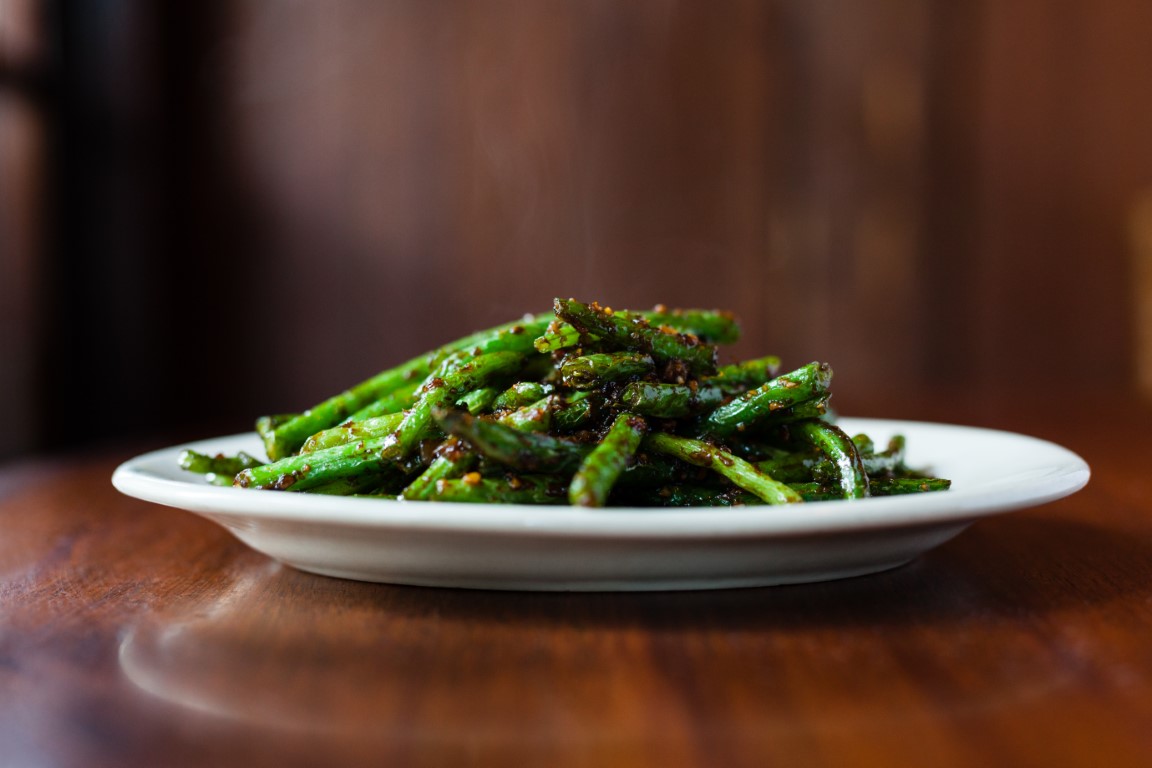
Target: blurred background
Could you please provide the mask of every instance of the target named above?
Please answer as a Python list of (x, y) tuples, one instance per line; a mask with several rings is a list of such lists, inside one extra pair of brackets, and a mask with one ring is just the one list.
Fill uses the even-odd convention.
[(641, 309), (657, 304), (730, 308), (741, 317), (746, 335), (731, 355), (781, 354), (788, 365), (827, 359), (837, 371), (835, 406), (858, 415), (900, 416), (902, 404), (999, 390), (1065, 392), (1069, 408), (1087, 408), (1100, 393), (1152, 391), (1152, 4), (1144, 0), (711, 0), (388, 0), (243, 0), (160, 3), (126, 0), (0, 0), (0, 459), (127, 440), (175, 440), (246, 430), (256, 414), (299, 410), (389, 365), (468, 332), (547, 308), (555, 295)]

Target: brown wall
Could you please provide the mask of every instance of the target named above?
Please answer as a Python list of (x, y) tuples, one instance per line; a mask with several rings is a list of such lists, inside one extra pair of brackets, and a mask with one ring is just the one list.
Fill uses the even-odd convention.
[[(747, 330), (736, 354), (780, 353), (790, 363), (826, 358), (837, 369), (837, 398), (857, 412), (868, 409), (869, 395), (894, 384), (914, 397), (957, 387), (1061, 387), (1083, 375), (1110, 388), (1135, 387), (1140, 369), (1136, 245), (1152, 186), (1152, 6), (1145, 2), (948, 2), (937, 0), (725, 2), (512, 0), (290, 3), (205, 3), (133, 17), (144, 75), (131, 88), (113, 73), (144, 142), (130, 187), (123, 226), (145, 234), (101, 244), (67, 239), (62, 258), (115, 259), (136, 281), (131, 289), (103, 286), (131, 309), (113, 315), (83, 287), (70, 289), (113, 323), (115, 339), (138, 333), (133, 345), (48, 333), (46, 350), (104, 345), (121, 384), (89, 395), (135, 402), (135, 427), (193, 432), (210, 419), (243, 428), (255, 412), (298, 409), (374, 370), (473, 329), (544, 308), (557, 294), (640, 308), (659, 302), (732, 308)], [(172, 415), (167, 386), (190, 393)], [(137, 340), (153, 351), (144, 365), (130, 353)], [(47, 417), (46, 434), (63, 435), (63, 422)]]

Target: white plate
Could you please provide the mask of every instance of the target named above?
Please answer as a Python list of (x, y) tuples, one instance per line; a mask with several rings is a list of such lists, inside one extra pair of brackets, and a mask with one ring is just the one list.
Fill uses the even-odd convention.
[(412, 585), (523, 590), (674, 590), (777, 585), (863, 575), (899, 566), (953, 537), (979, 517), (1049, 502), (1073, 493), (1088, 483), (1089, 467), (1079, 456), (1053, 443), (1007, 432), (931, 423), (844, 418), (838, 423), (850, 434), (865, 432), (881, 445), (896, 433), (906, 435), (909, 464), (954, 481), (951, 491), (791, 505), (785, 507), (588, 509), (565, 507), (410, 502), (217, 487), (177, 467), (177, 457), (184, 448), (230, 454), (243, 450), (262, 456), (262, 447), (254, 433), (218, 438), (152, 452), (126, 462), (114, 472), (112, 483), (126, 495), (195, 512), (219, 523), (252, 548), (302, 570), (337, 577)]

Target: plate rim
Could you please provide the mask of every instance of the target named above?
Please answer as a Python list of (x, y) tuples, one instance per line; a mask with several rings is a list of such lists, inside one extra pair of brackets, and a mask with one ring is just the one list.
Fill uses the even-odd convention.
[(112, 484), (126, 496), (192, 512), (219, 522), (233, 520), (318, 526), (353, 527), (448, 534), (650, 539), (789, 537), (858, 532), (959, 523), (1047, 503), (1073, 494), (1088, 484), (1092, 472), (1086, 461), (1068, 448), (1041, 438), (1004, 430), (939, 422), (855, 417), (842, 417), (838, 422), (850, 432), (895, 432), (931, 429), (955, 430), (982, 438), (1020, 441), (1051, 454), (1050, 473), (1010, 484), (1008, 488), (959, 487), (943, 492), (809, 503), (785, 507), (615, 507), (592, 509), (564, 506), (454, 503), (324, 496), (214, 486), (194, 480), (174, 480), (148, 468), (162, 461), (174, 467), (177, 455), (184, 449), (242, 450), (241, 442), (259, 452), (259, 438), (252, 432), (196, 440), (143, 453), (120, 464), (112, 474)]

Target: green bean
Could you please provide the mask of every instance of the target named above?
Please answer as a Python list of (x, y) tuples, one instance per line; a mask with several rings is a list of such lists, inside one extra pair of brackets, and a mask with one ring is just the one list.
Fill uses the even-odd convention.
[(652, 372), (654, 365), (652, 358), (646, 354), (627, 352), (600, 353), (567, 358), (560, 366), (561, 381), (564, 385), (578, 390), (589, 389), (609, 381), (618, 381)]
[(303, 491), (340, 479), (355, 479), (370, 475), (402, 471), (398, 463), (386, 454), (386, 449), (395, 443), (395, 437), (391, 433), (383, 437), (355, 442), (288, 457), (272, 463), (246, 469), (236, 475), (234, 485), (244, 488)]
[(863, 498), (869, 495), (869, 480), (862, 461), (854, 443), (840, 428), (816, 419), (798, 421), (790, 427), (792, 431), (810, 443), (824, 454), (833, 465), (836, 487), (842, 498), (849, 499)]
[(743, 430), (777, 411), (809, 401), (827, 397), (832, 371), (828, 364), (813, 362), (787, 374), (778, 377), (757, 388), (740, 395), (728, 403), (717, 408), (709, 415), (704, 424), (706, 432), (719, 435), (724, 435)]
[(502, 416), (498, 419), (498, 423), (526, 432), (548, 432), (551, 426), (553, 415), (558, 406), (559, 400), (556, 396), (548, 396), (534, 403), (521, 407)]
[(801, 502), (801, 497), (786, 485), (761, 472), (748, 462), (705, 442), (675, 436), (665, 433), (652, 433), (645, 438), (644, 444), (653, 450), (661, 452), (695, 465), (708, 467), (727, 478), (736, 485), (754, 494), (770, 504)]
[(716, 386), (729, 393), (742, 391), (761, 386), (777, 375), (781, 364), (780, 358), (776, 356), (767, 356), (761, 358), (720, 366), (715, 376), (707, 377), (705, 381), (708, 385)]
[(483, 455), (497, 462), (525, 472), (557, 472), (574, 471), (580, 464), (587, 453), (591, 450), (591, 446), (545, 435), (523, 432), (511, 427), (477, 418), (463, 411), (438, 409), (434, 413), (435, 418), (445, 432), (462, 438)]
[[(758, 506), (766, 503), (759, 497), (740, 488), (721, 489), (710, 487), (687, 485), (669, 485), (656, 488), (648, 488), (639, 493), (624, 496), (624, 501), (649, 506)], [(910, 478), (886, 478), (873, 481), (870, 494), (878, 497), (942, 491), (947, 490), (951, 484), (947, 479), (914, 477)], [(805, 502), (834, 501), (842, 498), (838, 490), (815, 482), (788, 483), (791, 489), (800, 495)]]
[(589, 392), (575, 392), (562, 397), (552, 415), (553, 430), (559, 433), (567, 433), (584, 427), (596, 417), (602, 406), (601, 399)]
[(492, 404), (492, 409), (496, 411), (516, 409), (539, 401), (551, 393), (553, 389), (552, 385), (536, 381), (522, 381), (514, 384), (498, 396)]
[(437, 501), (463, 503), (486, 503), (557, 505), (566, 503), (565, 485), (552, 476), (539, 476), (523, 475), (506, 478), (482, 478), (477, 475), (438, 481), (429, 499)]
[[(870, 481), (869, 495), (874, 497), (943, 491), (950, 489), (951, 481), (937, 478), (910, 477), (908, 478), (881, 478)], [(805, 501), (831, 501), (844, 499), (842, 492), (839, 488), (815, 482), (791, 484), (792, 488), (802, 495)]]
[(481, 387), (466, 394), (457, 401), (457, 405), (461, 405), (474, 415), (488, 411), (500, 393), (500, 390), (494, 387)]
[(393, 433), (395, 440), (385, 451), (389, 458), (398, 459), (408, 455), (431, 423), (434, 410), (448, 407), (471, 389), (485, 385), (497, 378), (515, 373), (523, 361), (523, 355), (512, 352), (494, 352), (480, 355), (457, 367), (450, 360), (440, 367), (441, 376), (436, 376), (422, 391), (411, 409), (405, 413), (404, 417)]
[(401, 497), (407, 500), (427, 500), (433, 496), (438, 482), (461, 477), (475, 466), (479, 457), (457, 438), (450, 436), (437, 450), (437, 454), (427, 469), (401, 492)]
[[(626, 319), (640, 319), (653, 326), (669, 328), (676, 332), (694, 335), (707, 342), (721, 344), (733, 343), (740, 338), (740, 329), (732, 313), (720, 310), (670, 309), (658, 307), (651, 311), (625, 311), (614, 313)], [(593, 333), (582, 333), (566, 322), (557, 321), (549, 325), (545, 333), (535, 340), (536, 349), (541, 352), (551, 352), (584, 344), (595, 344), (601, 338)]]
[(613, 486), (638, 448), (647, 428), (643, 418), (625, 413), (618, 416), (601, 442), (584, 459), (571, 482), (568, 495), (570, 504), (589, 507), (601, 507), (605, 505)]
[(636, 381), (628, 384), (621, 393), (620, 401), (630, 410), (641, 415), (662, 418), (680, 418), (699, 413), (710, 411), (722, 403), (725, 397), (724, 393), (719, 387), (682, 385)]
[(393, 432), (404, 418), (404, 412), (379, 416), (356, 422), (349, 422), (343, 425), (324, 430), (310, 437), (300, 449), (300, 453), (309, 453), (362, 440), (384, 437)]
[(413, 381), (404, 384), (396, 390), (373, 401), (348, 417), (343, 423), (366, 421), (372, 418), (398, 413), (410, 407), (415, 400), (417, 393), (422, 385), (421, 381)]
[(548, 315), (540, 315), (475, 333), (445, 345), (427, 355), (422, 355), (396, 367), (388, 369), (278, 425), (269, 432), (265, 444), (269, 458), (275, 460), (291, 454), (312, 434), (336, 425), (364, 407), (427, 375), (446, 355), (462, 350), (469, 350), (476, 355), (492, 352), (517, 352), (523, 354), (533, 350), (532, 341), (545, 330), (553, 318)]
[(654, 328), (641, 317), (617, 315), (601, 308), (597, 305), (586, 305), (572, 299), (556, 299), (554, 303), (556, 315), (570, 324), (582, 333), (595, 333), (603, 345), (612, 347), (614, 351), (626, 350), (650, 354), (660, 364), (681, 360), (693, 374), (710, 374), (716, 371), (716, 348), (701, 341), (699, 337)]
[(211, 455), (191, 450), (184, 450), (178, 458), (178, 464), (185, 470), (200, 474), (212, 474), (232, 477), (245, 469), (265, 463), (247, 453), (242, 451), (234, 456), (226, 456), (222, 454)]

